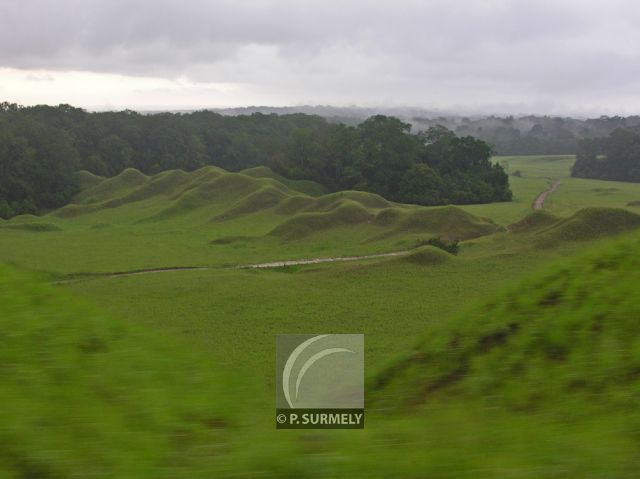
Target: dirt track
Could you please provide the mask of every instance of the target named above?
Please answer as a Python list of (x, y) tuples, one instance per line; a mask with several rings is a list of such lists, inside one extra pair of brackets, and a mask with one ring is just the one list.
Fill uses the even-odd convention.
[(542, 209), (547, 196), (548, 195), (556, 190), (560, 184), (560, 180), (555, 180), (551, 185), (548, 190), (541, 193), (535, 200), (533, 204), (533, 209), (538, 210)]
[[(274, 268), (298, 265), (304, 265), (337, 262), (343, 262), (400, 256), (408, 254), (408, 250), (359, 256), (333, 257), (295, 260), (290, 260), (262, 263), (232, 266), (235, 269), (257, 269)], [(194, 267), (173, 267), (157, 268), (118, 272), (90, 274), (57, 281), (53, 284), (61, 285), (98, 278), (131, 276), (149, 274), (156, 274), (166, 272), (193, 271), (198, 271), (222, 268), (224, 267), (192, 266)]]
[(238, 269), (249, 269), (272, 268), (299, 265), (315, 264), (332, 262), (349, 261), (353, 261), (371, 259), (386, 257), (401, 256), (409, 253), (410, 252), (407, 250), (392, 252), (360, 256), (334, 257), (309, 259), (284, 261), (246, 265), (237, 266)]

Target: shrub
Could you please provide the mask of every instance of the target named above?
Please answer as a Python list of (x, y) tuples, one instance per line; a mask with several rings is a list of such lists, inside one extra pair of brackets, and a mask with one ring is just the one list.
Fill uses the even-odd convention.
[(436, 247), (445, 251), (453, 255), (457, 255), (459, 251), (459, 240), (447, 241), (443, 240), (439, 237), (433, 237), (426, 240), (417, 240), (416, 248), (421, 246), (428, 245)]

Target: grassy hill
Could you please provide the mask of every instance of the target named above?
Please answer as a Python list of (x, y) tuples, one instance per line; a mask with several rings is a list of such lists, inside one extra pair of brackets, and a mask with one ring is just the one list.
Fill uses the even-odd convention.
[(375, 400), (401, 407), (429, 402), (440, 395), (488, 397), (497, 404), (520, 411), (532, 411), (544, 407), (557, 405), (574, 396), (604, 405), (611, 399), (617, 408), (640, 399), (640, 292), (637, 287), (640, 277), (640, 236), (636, 234), (605, 244), (541, 272), (444, 324), (429, 329), (414, 351), (377, 376), (373, 386)]
[[(465, 311), (446, 323), (432, 324), (411, 352), (403, 355), (376, 374), (370, 381), (369, 407), (395, 419), (399, 433), (412, 452), (404, 459), (415, 462), (415, 471), (436, 477), (473, 477), (474, 471), (482, 470), (483, 477), (633, 477), (637, 474), (640, 418), (637, 407), (640, 396), (640, 295), (637, 285), (640, 281), (640, 236), (636, 234), (596, 246), (585, 253), (545, 269)], [(410, 432), (413, 428), (422, 429), (422, 434)]]
[(541, 246), (552, 247), (567, 241), (588, 241), (617, 235), (640, 227), (640, 215), (622, 209), (610, 208), (584, 208), (567, 218), (561, 218), (543, 210), (535, 211), (516, 223), (509, 226), (508, 230), (516, 235), (521, 235), (527, 237), (534, 243)]
[[(321, 257), (365, 255), (407, 249), (432, 236), (466, 240), (465, 253), (481, 253), (496, 238), (510, 249), (536, 242), (541, 246), (562, 246), (572, 234), (569, 229), (589, 223), (597, 230), (598, 219), (592, 214), (575, 221), (568, 219), (584, 207), (624, 209), (639, 215), (640, 185), (569, 178), (572, 157), (503, 157), (495, 160), (508, 164), (509, 173), (520, 172), (510, 178), (514, 195), (514, 202), (433, 208), (394, 204), (377, 195), (355, 191), (326, 194), (306, 182), (284, 180), (264, 167), (231, 174), (214, 166), (187, 173), (179, 170), (168, 171), (149, 177), (129, 168), (116, 177), (106, 179), (83, 172), (77, 173), (83, 188), (72, 204), (42, 217), (24, 215), (0, 223), (0, 260), (55, 274), (97, 273), (180, 266), (216, 266)], [(564, 233), (532, 236), (530, 231), (523, 235), (499, 239), (507, 227), (513, 227), (530, 213), (533, 200), (554, 178), (561, 178), (560, 188), (547, 198), (543, 212), (567, 220)]]
[[(637, 476), (638, 418), (638, 267), (640, 185), (567, 179), (570, 157), (507, 158), (515, 195), (513, 203), (429, 208), (392, 203), (377, 195), (352, 190), (328, 194), (304, 182), (286, 181), (261, 168), (233, 174), (212, 166), (191, 172), (171, 171), (148, 177), (133, 169), (109, 179), (78, 173), (83, 189), (71, 205), (41, 217), (27, 215), (0, 222), (0, 260), (15, 267), (0, 267), (0, 374), (0, 477), (367, 477), (624, 478)], [(364, 431), (278, 432), (273, 427), (274, 335), (313, 332), (365, 333), (368, 386), (367, 426)], [(360, 255), (409, 249), (401, 256), (258, 270), (233, 266), (281, 260)], [(432, 236), (461, 241), (457, 257), (423, 243)], [(561, 186), (548, 197), (543, 210), (531, 212), (532, 200), (557, 177)], [(105, 273), (200, 265), (204, 269), (118, 276)]]
[(292, 180), (279, 175), (266, 166), (259, 166), (243, 170), (240, 173), (258, 178), (271, 178), (287, 186), (293, 190), (312, 196), (320, 196), (329, 192), (327, 190), (322, 184), (307, 180)]
[[(636, 286), (640, 280), (640, 235), (636, 234), (596, 245), (591, 250), (551, 266), (449, 317), (422, 323), (422, 341), (407, 338), (415, 349), (397, 348), (383, 368), (368, 361), (368, 422), (365, 431), (277, 432), (271, 423), (273, 385), (231, 360), (211, 361), (203, 342), (178, 339), (198, 323), (178, 320), (182, 334), (161, 334), (141, 326), (136, 316), (122, 315), (130, 321), (118, 320), (27, 275), (4, 267), (0, 269), (0, 322), (4, 336), (0, 355), (4, 382), (0, 392), (0, 475), (8, 477), (213, 477), (477, 477), (478, 471), (486, 478), (527, 477), (631, 478), (637, 475), (640, 378), (640, 297)], [(318, 317), (294, 315), (277, 302), (261, 302), (269, 296), (258, 288), (282, 277), (304, 282), (304, 275), (314, 275), (314, 286), (324, 296), (350, 283), (336, 283), (346, 272), (371, 289), (378, 272), (401, 291), (400, 277), (417, 279), (423, 271), (452, 273), (465, 260), (425, 246), (406, 258), (360, 266), (344, 265), (296, 274), (235, 272), (225, 276), (227, 296), (242, 282), (253, 281), (254, 306), (262, 309), (261, 323), (277, 326), (268, 309), (292, 322), (301, 317), (311, 318), (315, 327), (321, 324)], [(242, 357), (254, 354), (271, 369), (271, 333), (261, 339), (270, 344), (262, 351), (259, 338), (250, 336), (236, 314), (232, 332), (215, 325), (215, 333), (253, 346)], [(367, 333), (369, 359), (384, 342), (397, 341), (407, 317), (392, 307), (393, 324)], [(196, 288), (194, 284), (182, 283), (172, 300), (191, 294), (187, 301), (213, 291), (206, 283)], [(134, 288), (136, 297), (151, 300), (142, 307), (149, 308), (164, 295), (153, 281), (144, 289)], [(131, 290), (143, 277), (115, 280), (118, 288)], [(105, 287), (104, 280), (79, 284), (76, 293)], [(231, 317), (214, 298), (216, 316)], [(117, 303), (124, 297), (109, 290), (104, 295)], [(468, 261), (464, 266), (477, 280), (479, 272)], [(362, 313), (369, 315), (384, 303), (374, 303)], [(354, 308), (344, 329), (354, 327)], [(345, 292), (353, 306), (355, 289)], [(225, 376), (227, 368), (236, 374), (235, 381)], [(417, 297), (418, 288), (402, 299)], [(427, 299), (429, 309), (437, 304)]]
[(240, 173), (231, 173), (215, 167), (207, 167), (188, 173), (180, 170), (168, 171), (149, 177), (133, 169), (127, 169), (117, 176), (106, 179), (83, 173), (79, 174), (84, 187), (72, 203), (43, 217), (23, 216), (2, 223), (0, 239), (0, 260), (9, 261), (28, 268), (48, 271), (55, 274), (93, 273), (184, 266), (215, 266), (338, 255), (362, 255), (406, 249), (424, 237), (441, 236), (452, 239), (469, 239), (493, 233), (503, 228), (489, 219), (477, 217), (456, 207), (427, 208), (392, 203), (377, 195), (359, 191), (350, 191), (322, 194), (305, 182), (285, 181), (262, 168)]

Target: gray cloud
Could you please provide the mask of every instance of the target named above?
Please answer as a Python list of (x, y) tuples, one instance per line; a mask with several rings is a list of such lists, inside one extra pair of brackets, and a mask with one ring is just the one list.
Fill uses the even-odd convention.
[(640, 19), (640, 5), (630, 0), (555, 0), (451, 0), (378, 2), (369, 0), (316, 1), (220, 0), (0, 0), (0, 66), (24, 69), (74, 70), (169, 78), (186, 78), (199, 83), (237, 83), (279, 103), (402, 104), (428, 107), (511, 108), (581, 111), (614, 108), (640, 109), (640, 102), (630, 105), (629, 98), (640, 93), (640, 31), (635, 27)]

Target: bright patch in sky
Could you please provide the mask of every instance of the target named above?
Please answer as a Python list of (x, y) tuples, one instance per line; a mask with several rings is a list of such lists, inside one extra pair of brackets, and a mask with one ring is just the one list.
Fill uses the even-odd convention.
[(0, 98), (21, 104), (54, 104), (66, 103), (100, 109), (122, 109), (133, 106), (137, 108), (174, 108), (191, 107), (195, 104), (208, 107), (226, 107), (235, 106), (243, 99), (249, 104), (255, 102), (260, 103), (268, 100), (252, 94), (239, 85), (222, 83), (196, 83), (184, 78), (173, 79), (149, 77), (139, 77), (115, 74), (74, 71), (25, 70), (7, 68), (0, 68)]

